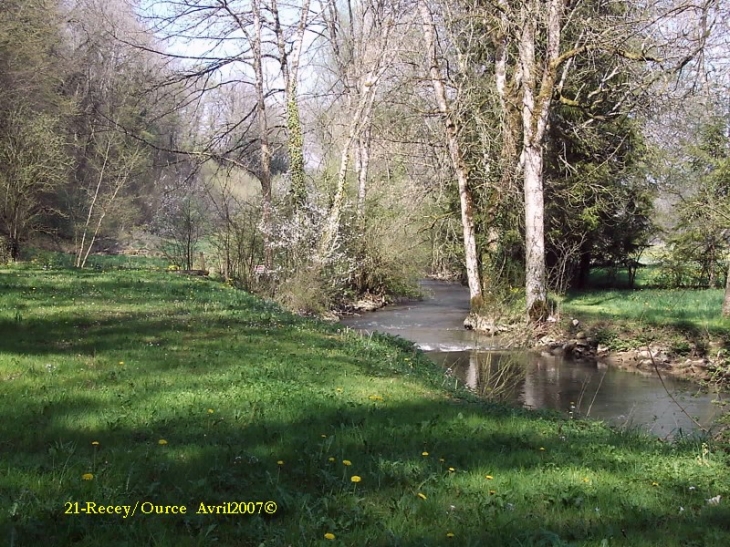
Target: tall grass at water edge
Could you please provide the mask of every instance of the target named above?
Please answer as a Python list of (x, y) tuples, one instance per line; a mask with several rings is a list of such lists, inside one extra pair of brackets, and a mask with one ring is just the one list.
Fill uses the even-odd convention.
[[(618, 432), (596, 423), (484, 403), (445, 386), (442, 371), (405, 341), (382, 336), (362, 337), (348, 330), (289, 315), (270, 303), (210, 281), (134, 269), (77, 272), (58, 269), (14, 268), (0, 271), (0, 541), (8, 545), (301, 546), (335, 544), (354, 546), (601, 545), (729, 545), (730, 537), (728, 459), (722, 447), (697, 439), (668, 444), (632, 431)], [(134, 516), (75, 513), (89, 504), (138, 507)], [(139, 507), (143, 507), (185, 506), (187, 514), (144, 514)], [(235, 507), (254, 514), (220, 514), (225, 502), (255, 502)]]

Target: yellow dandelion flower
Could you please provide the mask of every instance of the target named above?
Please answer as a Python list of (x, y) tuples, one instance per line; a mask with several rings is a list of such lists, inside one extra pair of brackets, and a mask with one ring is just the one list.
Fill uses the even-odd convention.
[(94, 476), (92, 473), (84, 473), (81, 478), (85, 481), (89, 481), (93, 480)]
[(100, 445), (99, 441), (93, 441), (90, 443), (94, 446), (98, 446)]
[(352, 464), (353, 463), (349, 460), (344, 460), (342, 461), (343, 465), (347, 466), (351, 466)]
[(494, 490), (490, 490), (489, 493), (491, 495), (495, 495), (496, 493), (496, 491)]
[(321, 438), (327, 438), (327, 435), (325, 434), (321, 434)]
[(119, 364), (120, 365), (124, 365), (124, 361), (120, 361)]
[(430, 455), (429, 454), (427, 451), (423, 451), (425, 452), (422, 452), (422, 456), (426, 457)]
[(581, 480), (585, 483), (589, 483), (591, 482), (589, 478), (585, 477)]
[(333, 457), (329, 457), (328, 460), (330, 462), (335, 462), (335, 458)]
[(214, 409), (210, 408), (209, 408), (207, 412), (210, 414), (213, 414), (215, 412)]
[(455, 537), (455, 534), (452, 532), (448, 532), (446, 535), (447, 538), (451, 538)]
[(355, 475), (351, 477), (351, 482), (355, 483), (359, 483), (362, 480), (360, 476)]
[(444, 463), (445, 461), (445, 459), (443, 458), (439, 458), (439, 462)]
[(652, 486), (654, 487), (658, 487), (659, 485), (659, 483), (657, 482), (652, 482)]
[(488, 480), (493, 480), (493, 476), (489, 475), (487, 475), (484, 477)]
[(333, 540), (337, 537), (333, 534), (334, 533), (328, 532), (324, 534), (324, 538), (328, 540)]
[(544, 447), (540, 447), (539, 450), (541, 451), (545, 451), (545, 448)]
[(282, 466), (284, 465), (284, 461), (282, 460), (278, 460), (277, 463), (277, 465)]
[(449, 466), (448, 471), (451, 473), (455, 472), (455, 468), (451, 467), (450, 468)]
[(420, 492), (416, 495), (420, 498), (424, 500), (428, 499), (426, 498), (428, 497), (424, 494)]
[(159, 441), (158, 439), (158, 444), (161, 445), (167, 445), (168, 443), (168, 441), (164, 439), (160, 439)]

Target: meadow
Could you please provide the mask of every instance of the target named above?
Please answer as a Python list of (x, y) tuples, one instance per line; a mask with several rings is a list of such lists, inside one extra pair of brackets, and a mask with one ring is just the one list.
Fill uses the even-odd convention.
[(657, 268), (651, 267), (639, 270), (635, 289), (602, 288), (602, 271), (597, 271), (591, 282), (599, 288), (570, 292), (560, 300), (561, 315), (566, 319), (577, 318), (583, 323), (578, 329), (588, 329), (603, 343), (611, 349), (622, 350), (640, 347), (650, 342), (658, 342), (665, 345), (678, 355), (693, 354), (700, 356), (706, 355), (710, 349), (730, 346), (730, 319), (721, 317), (724, 290), (718, 289), (664, 288), (658, 281)]
[(724, 446), (699, 438), (663, 442), (633, 430), (617, 431), (598, 423), (482, 402), (446, 383), (442, 371), (404, 340), (381, 336), (362, 336), (341, 327), (288, 314), (271, 303), (214, 281), (173, 274), (147, 263), (142, 270), (133, 261), (101, 262), (88, 271), (73, 271), (56, 262), (0, 269), (0, 541), (7, 545), (302, 546), (334, 545), (363, 546), (724, 546), (730, 544), (728, 455)]

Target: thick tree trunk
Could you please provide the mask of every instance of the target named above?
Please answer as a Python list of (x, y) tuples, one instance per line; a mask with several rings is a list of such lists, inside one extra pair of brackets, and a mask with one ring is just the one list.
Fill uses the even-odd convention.
[(525, 229), (527, 313), (530, 319), (537, 321), (545, 319), (547, 310), (547, 280), (545, 260), (544, 215), (543, 184), (542, 176), (543, 160), (542, 151), (540, 147), (532, 146), (524, 149), (524, 168)]
[[(523, 139), (522, 160), (525, 206), (526, 288), (526, 309), (529, 320), (541, 321), (547, 318), (548, 312), (545, 255), (543, 177), (543, 144), (548, 124), (548, 117), (553, 94), (555, 90), (559, 55), (563, 0), (551, 0), (547, 6), (536, 0), (532, 0), (521, 8), (521, 31), (519, 49), (520, 66), (522, 73), (522, 105)], [(536, 56), (537, 28), (540, 12), (547, 8), (545, 54), (539, 64)], [(537, 75), (539, 71), (541, 76), (538, 88)]]
[(439, 111), (445, 122), (449, 153), (456, 174), (460, 201), (467, 279), (470, 291), (472, 311), (477, 311), (482, 305), (482, 291), (478, 260), (474, 219), (474, 205), (468, 178), (468, 169), (464, 160), (458, 137), (458, 128), (448, 105), (445, 87), (442, 80), (436, 50), (436, 38), (435, 25), (431, 11), (425, 2), (421, 1), (418, 5), (423, 22), (423, 30), (429, 62), (429, 74)]

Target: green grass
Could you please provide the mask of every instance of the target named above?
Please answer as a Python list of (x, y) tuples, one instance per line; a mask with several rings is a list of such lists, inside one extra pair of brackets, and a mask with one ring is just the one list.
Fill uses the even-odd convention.
[(711, 341), (727, 343), (730, 331), (730, 320), (721, 316), (723, 291), (718, 289), (654, 289), (622, 290), (613, 289), (575, 292), (565, 297), (561, 303), (563, 316), (580, 318), (586, 326), (597, 331), (608, 343), (622, 350), (621, 346), (634, 347), (656, 340), (668, 343), (679, 350), (684, 347), (703, 348)]
[[(693, 439), (669, 445), (633, 432), (617, 432), (597, 424), (477, 402), (468, 395), (445, 388), (442, 372), (404, 341), (379, 336), (367, 337), (284, 313), (272, 304), (214, 282), (147, 270), (113, 269), (80, 272), (32, 267), (0, 270), (0, 542), (8, 545), (303, 546), (333, 544), (353, 546), (512, 546), (605, 545), (722, 546), (730, 544), (730, 513), (725, 499), (718, 505), (708, 505), (707, 498), (730, 495), (726, 453)], [(267, 515), (263, 504), (248, 505), (256, 515), (199, 514), (201, 506), (237, 502), (276, 502), (276, 512)], [(66, 513), (89, 503), (137, 507), (135, 516)], [(141, 514), (143, 504), (186, 506), (186, 515)]]

